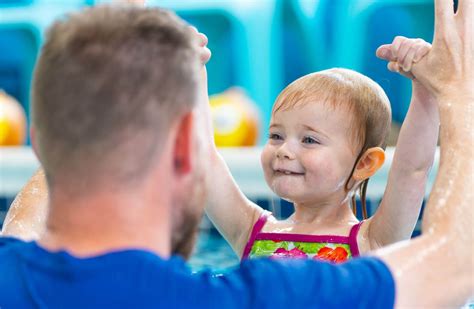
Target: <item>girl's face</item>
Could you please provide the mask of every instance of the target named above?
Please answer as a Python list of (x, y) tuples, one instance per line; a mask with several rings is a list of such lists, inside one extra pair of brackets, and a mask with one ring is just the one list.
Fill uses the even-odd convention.
[(261, 156), (261, 162), (267, 184), (281, 198), (300, 204), (323, 203), (335, 198), (345, 197), (346, 193), (344, 187), (346, 181), (349, 176), (356, 159), (358, 148), (356, 141), (352, 137), (351, 126), (352, 116), (347, 109), (338, 107), (333, 108), (328, 104), (320, 102), (313, 102), (285, 110), (280, 110), (274, 113), (270, 122), (269, 137)]

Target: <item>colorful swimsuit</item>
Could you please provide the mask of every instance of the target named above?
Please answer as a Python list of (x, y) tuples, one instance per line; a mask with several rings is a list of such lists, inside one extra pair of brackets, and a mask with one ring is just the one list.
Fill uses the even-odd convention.
[(352, 227), (348, 236), (320, 235), (293, 234), (287, 233), (271, 233), (261, 232), (268, 218), (269, 214), (265, 211), (259, 218), (253, 227), (251, 235), (243, 253), (242, 259), (262, 257), (279, 258), (308, 258), (332, 261), (338, 263), (359, 255), (359, 251), (357, 241), (357, 235), (363, 220)]

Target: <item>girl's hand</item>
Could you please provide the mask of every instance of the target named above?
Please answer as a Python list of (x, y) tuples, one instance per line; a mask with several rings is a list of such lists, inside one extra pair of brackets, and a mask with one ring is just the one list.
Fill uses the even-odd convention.
[(377, 57), (389, 61), (387, 66), (390, 71), (399, 73), (404, 76), (413, 80), (416, 78), (411, 71), (413, 65), (421, 60), (431, 49), (431, 44), (421, 39), (411, 39), (401, 36), (397, 36), (391, 44), (386, 44), (379, 47), (376, 52)]
[(208, 42), (208, 37), (204, 34), (199, 32), (194, 26), (190, 26), (190, 28), (194, 33), (196, 35), (197, 39), (200, 49), (199, 48), (200, 55), (200, 59), (203, 65), (206, 65), (209, 60), (210, 60), (211, 56), (211, 52), (207, 46)]

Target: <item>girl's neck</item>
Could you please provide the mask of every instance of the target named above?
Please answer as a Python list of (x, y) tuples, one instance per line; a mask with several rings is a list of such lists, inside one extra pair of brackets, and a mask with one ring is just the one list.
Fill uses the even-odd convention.
[(295, 210), (294, 214), (289, 219), (293, 221), (296, 224), (316, 224), (323, 225), (326, 223), (332, 225), (336, 223), (344, 224), (357, 222), (357, 219), (352, 212), (350, 205), (350, 201), (348, 199), (340, 203), (330, 203), (306, 204), (294, 204)]

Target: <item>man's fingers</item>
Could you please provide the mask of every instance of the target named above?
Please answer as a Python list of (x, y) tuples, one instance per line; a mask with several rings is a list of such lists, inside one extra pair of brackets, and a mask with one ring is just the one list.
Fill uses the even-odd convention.
[(467, 20), (472, 20), (473, 17), (474, 19), (474, 11), (473, 13), (474, 7), (474, 1), (472, 0), (458, 0), (458, 13), (464, 20), (469, 21)]
[[(454, 17), (454, 13), (453, 0), (435, 0), (435, 36), (437, 32), (445, 33), (449, 32), (449, 26), (453, 25)], [(460, 2), (471, 1), (473, 0), (463, 0), (465, 1), (460, 0)]]
[(459, 0), (459, 4), (458, 11), (456, 18), (458, 22), (462, 25), (465, 32), (464, 37), (466, 39), (470, 39), (471, 41), (474, 36), (474, 20), (473, 22), (474, 14), (474, 0)]

